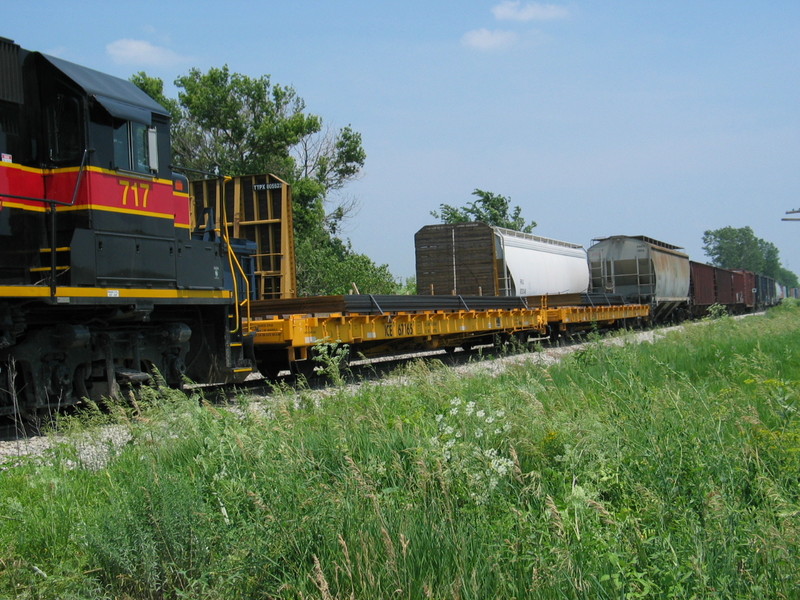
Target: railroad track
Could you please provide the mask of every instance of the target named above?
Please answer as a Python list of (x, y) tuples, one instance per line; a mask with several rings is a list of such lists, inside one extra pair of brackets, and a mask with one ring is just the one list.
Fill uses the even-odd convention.
[[(383, 380), (403, 366), (420, 359), (441, 361), (449, 367), (466, 371), (485, 369), (498, 373), (511, 364), (532, 360), (544, 364), (557, 363), (562, 357), (583, 347), (585, 339), (579, 335), (572, 338), (561, 339), (558, 344), (543, 344), (542, 350), (504, 351), (491, 345), (476, 347), (468, 351), (447, 352), (443, 350), (427, 351), (373, 359), (359, 359), (351, 361), (342, 371), (342, 383), (347, 386)], [(48, 435), (44, 434), (52, 424), (45, 416), (38, 420), (28, 419), (23, 423), (15, 423), (9, 420), (0, 424), (0, 471), (11, 457), (39, 453), (49, 447)], [(189, 385), (186, 390), (202, 393), (204, 399), (214, 402), (227, 403), (233, 402), (243, 393), (253, 396), (260, 401), (266, 401), (274, 391), (275, 382), (258, 378), (254, 378), (246, 382), (234, 385)], [(280, 379), (281, 383), (298, 391), (308, 389), (322, 391), (333, 386), (324, 376), (303, 378), (286, 373)], [(607, 338), (607, 343), (619, 343), (631, 341), (651, 341), (665, 332), (682, 326), (634, 332), (624, 338)], [(105, 431), (115, 426), (100, 429), (100, 435), (106, 435)], [(80, 410), (79, 406), (67, 410)]]

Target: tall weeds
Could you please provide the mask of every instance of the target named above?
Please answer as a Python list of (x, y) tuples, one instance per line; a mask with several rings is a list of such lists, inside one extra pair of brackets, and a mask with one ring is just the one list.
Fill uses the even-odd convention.
[(355, 392), (339, 386), (328, 396), (279, 389), (263, 404), (243, 399), (236, 407), (216, 406), (164, 390), (139, 403), (137, 412), (118, 405), (109, 412), (130, 438), (100, 463), (82, 461), (75, 448), (101, 415), (85, 419), (48, 456), (0, 471), (0, 596), (28, 598), (748, 598), (792, 598), (800, 587), (800, 450), (800, 423), (797, 416), (800, 363), (800, 308), (787, 304), (766, 315), (738, 321), (726, 317), (691, 325), (652, 344), (611, 346), (598, 339), (557, 366), (518, 365), (497, 376), (464, 376), (429, 362), (406, 368), (403, 385), (364, 385)]

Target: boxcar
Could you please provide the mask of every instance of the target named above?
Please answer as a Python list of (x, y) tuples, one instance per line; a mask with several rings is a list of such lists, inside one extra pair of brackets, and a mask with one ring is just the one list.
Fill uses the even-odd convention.
[(733, 270), (742, 276), (741, 286), (740, 290), (743, 297), (742, 304), (744, 311), (751, 311), (755, 309), (756, 305), (756, 274), (750, 271), (744, 270)]
[(707, 264), (690, 261), (690, 286), (691, 308), (692, 315), (696, 317), (704, 315), (710, 306), (718, 302), (717, 298), (715, 280), (715, 267)]
[(734, 289), (734, 273), (730, 270), (719, 267), (714, 267), (716, 291), (716, 300), (718, 304), (726, 306), (730, 312), (735, 312), (736, 296)]
[(741, 305), (743, 296), (741, 289), (744, 279), (741, 273), (707, 264), (690, 261), (691, 280), (690, 291), (692, 315), (696, 317), (703, 316), (711, 305), (717, 304), (725, 307), (729, 313), (736, 313), (744, 311)]
[(755, 275), (756, 283), (756, 309), (763, 310), (777, 304), (776, 282), (773, 278), (763, 275), (757, 274)]

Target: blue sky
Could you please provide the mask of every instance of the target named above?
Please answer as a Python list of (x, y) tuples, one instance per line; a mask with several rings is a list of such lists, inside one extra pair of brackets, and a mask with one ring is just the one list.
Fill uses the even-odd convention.
[(362, 134), (367, 160), (362, 177), (342, 192), (360, 206), (345, 230), (355, 249), (390, 267), (397, 276), (414, 275), (413, 233), (436, 220), (429, 213), (443, 203), (464, 205), (475, 187), (510, 197), (527, 219), (538, 221), (537, 234), (590, 246), (592, 238), (616, 234), (645, 235), (684, 247), (694, 260), (703, 260), (702, 233), (709, 228), (751, 226), (757, 235), (778, 245), (784, 266), (800, 275), (800, 222), (782, 222), (785, 211), (800, 208), (800, 7), (798, 0), (744, 1), (668, 1), (636, 0), (527, 2), (502, 0), (270, 1), (55, 2), (30, 0), (5, 9), (0, 34), (31, 50), (38, 50), (125, 78), (141, 69), (170, 83), (190, 69), (227, 65), (231, 70), (255, 77), (268, 74), (275, 83), (293, 86), (311, 111), (335, 129), (349, 124)]

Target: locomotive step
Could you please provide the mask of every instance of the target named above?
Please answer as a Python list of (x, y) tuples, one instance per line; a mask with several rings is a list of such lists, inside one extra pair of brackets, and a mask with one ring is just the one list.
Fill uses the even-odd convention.
[[(29, 268), (29, 272), (43, 272), (50, 271), (52, 267), (46, 266), (48, 267), (33, 267)], [(54, 268), (58, 271), (65, 271), (69, 269), (69, 266), (57, 266)]]

